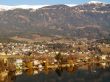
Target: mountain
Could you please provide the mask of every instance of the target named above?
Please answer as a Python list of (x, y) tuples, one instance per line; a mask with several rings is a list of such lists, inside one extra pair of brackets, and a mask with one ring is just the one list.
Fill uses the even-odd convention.
[(102, 3), (103, 4), (105, 2), (97, 1), (89, 1), (88, 4), (98, 4)]
[[(35, 10), (46, 6), (50, 6), (48, 5), (20, 5), (14, 6), (16, 5), (11, 6), (5, 5), (0, 5), (0, 11), (4, 11), (17, 9), (19, 8), (22, 9), (34, 9), (32, 10), (36, 9)], [(75, 4), (66, 4), (71, 7), (77, 5)]]
[(23, 36), (30, 36), (34, 34), (38, 34), (48, 36), (57, 36), (68, 37), (75, 38), (73, 37), (82, 38), (94, 39), (109, 38), (110, 36), (110, 4), (108, 4), (100, 2), (88, 2), (90, 3), (80, 4), (82, 5), (71, 6), (60, 4), (61, 5), (44, 6), (39, 8), (37, 7), (28, 7), (24, 8), (20, 7), (15, 7), (7, 10), (2, 8), (2, 9), (0, 12), (0, 35), (4, 37)]

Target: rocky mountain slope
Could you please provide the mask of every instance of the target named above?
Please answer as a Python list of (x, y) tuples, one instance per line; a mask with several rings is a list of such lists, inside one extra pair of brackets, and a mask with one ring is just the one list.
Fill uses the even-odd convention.
[(91, 2), (93, 3), (87, 3), (71, 7), (66, 5), (57, 5), (47, 6), (37, 9), (27, 9), (17, 8), (8, 10), (2, 9), (0, 12), (0, 35), (10, 37), (18, 35), (21, 36), (21, 35), (25, 35), (29, 36), (33, 34), (39, 34), (49, 36), (61, 36), (68, 37), (87, 38), (91, 39), (95, 38), (98, 39), (105, 38), (109, 38), (110, 36), (110, 4), (102, 3), (95, 3)]

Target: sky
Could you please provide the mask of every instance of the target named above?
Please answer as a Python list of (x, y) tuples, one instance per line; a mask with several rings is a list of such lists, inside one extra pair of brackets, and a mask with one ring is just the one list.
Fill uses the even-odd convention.
[[(48, 5), (61, 4), (80, 4), (85, 3), (90, 1), (94, 1), (94, 0), (4, 0), (0, 0), (0, 5)], [(110, 3), (110, 0), (95, 0), (96, 1), (102, 1), (100, 2)]]

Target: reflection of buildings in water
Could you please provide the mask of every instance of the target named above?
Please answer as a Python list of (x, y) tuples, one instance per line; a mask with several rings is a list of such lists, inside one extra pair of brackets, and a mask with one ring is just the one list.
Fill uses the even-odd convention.
[(108, 63), (104, 62), (99, 64), (102, 66), (103, 70), (104, 69), (110, 66), (110, 65), (109, 61)]
[(100, 67), (99, 63), (95, 64), (96, 63), (90, 63), (92, 64), (88, 64), (88, 71), (92, 72), (96, 72), (96, 70), (100, 68)]
[(79, 68), (76, 66), (72, 67), (68, 67), (67, 66), (66, 71), (70, 73), (73, 73)]
[(88, 66), (90, 71), (91, 68), (91, 70), (95, 69), (104, 68), (104, 69), (108, 67), (110, 67), (110, 63), (108, 62), (104, 62), (100, 63), (93, 63), (89, 65)]
[(15, 73), (16, 76), (21, 75), (22, 75), (23, 71), (22, 73), (22, 70), (16, 70)]
[(93, 63), (87, 65), (88, 67), (88, 71), (95, 72), (95, 68), (94, 70), (95, 67)]
[(34, 75), (38, 74), (39, 73), (38, 70), (34, 70)]
[[(56, 70), (55, 71), (58, 76), (60, 82), (60, 78), (62, 82), (62, 76), (64, 76), (64, 73), (63, 73), (65, 70), (70, 73), (72, 74), (70, 75), (77, 73), (74, 71), (79, 70), (81, 69), (77, 69), (79, 68), (75, 66), (73, 67), (62, 68), (60, 67), (55, 70), (55, 69), (51, 69), (51, 70), (47, 68), (42, 69), (44, 70), (40, 69), (36, 70), (35, 68), (35, 70), (33, 69), (25, 70), (27, 71), (23, 72), (23, 70), (17, 70), (14, 72), (7, 72), (9, 71), (0, 72), (0, 82), (14, 82), (16, 80), (16, 76), (21, 75), (22, 77), (22, 73), (27, 73), (25, 74), (29, 76), (40, 74), (40, 71), (44, 71), (42, 72), (45, 73), (44, 75), (48, 76), (50, 72), (51, 71)], [(106, 72), (104, 70), (103, 68), (102, 70), (103, 66), (106, 68), (109, 66), (110, 66), (110, 63), (99, 63), (97, 64), (86, 64), (88, 65), (84, 67), (83, 68), (87, 67), (86, 68), (85, 70), (84, 68), (84, 74), (88, 75), (85, 77), (90, 78), (91, 78), (91, 81), (93, 77), (93, 79), (97, 78), (95, 79), (102, 77), (101, 74)], [(72, 80), (68, 80), (67, 82), (69, 81), (72, 82)], [(83, 77), (82, 75), (81, 77)], [(88, 72), (85, 72), (86, 71)]]
[(43, 71), (42, 67), (41, 70), (39, 67), (38, 71)]
[(48, 74), (49, 72), (49, 70), (46, 66), (43, 71), (44, 71), (45, 74)]
[(104, 62), (102, 63), (101, 64), (104, 69), (106, 68), (106, 63)]
[(31, 76), (34, 74), (34, 70), (33, 69), (29, 69), (25, 71), (26, 75)]
[(66, 70), (71, 73), (72, 71), (73, 73), (73, 67), (68, 67)]

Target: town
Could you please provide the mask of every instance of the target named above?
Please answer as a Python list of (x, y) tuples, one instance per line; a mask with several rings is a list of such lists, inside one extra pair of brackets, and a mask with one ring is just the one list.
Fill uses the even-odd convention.
[(110, 44), (105, 43), (101, 43), (93, 41), (82, 39), (77, 39), (79, 40), (75, 40), (67, 42), (56, 42), (58, 41), (50, 42), (44, 42), (26, 43), (16, 43), (12, 42), (6, 43), (0, 43), (0, 71), (5, 71), (6, 73), (7, 69), (9, 71), (22, 70), (35, 69), (39, 70), (37, 69), (56, 69), (62, 67), (60, 68), (70, 67), (83, 66), (81, 65), (96, 63), (94, 64), (99, 63), (99, 64), (101, 63), (104, 67), (105, 65), (105, 63), (109, 63), (110, 61)]

